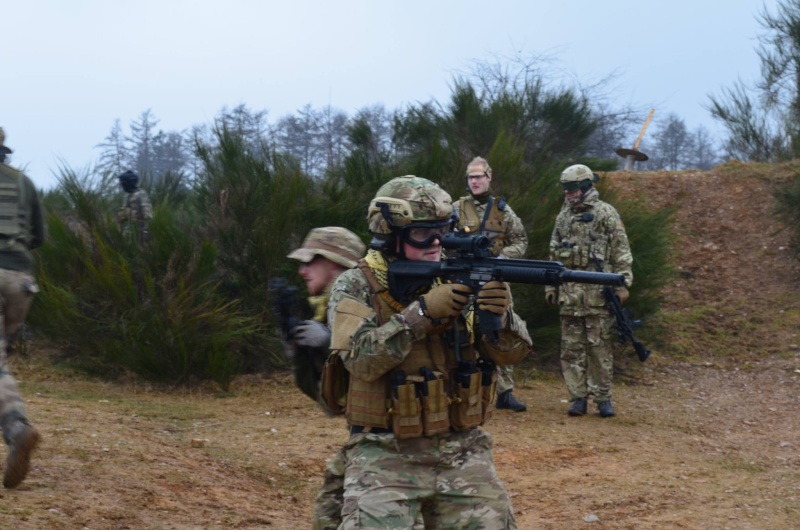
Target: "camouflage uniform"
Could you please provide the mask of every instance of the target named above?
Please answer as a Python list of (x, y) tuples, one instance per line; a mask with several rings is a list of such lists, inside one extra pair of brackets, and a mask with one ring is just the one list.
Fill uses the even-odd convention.
[(141, 240), (145, 240), (148, 235), (148, 222), (153, 216), (152, 207), (147, 192), (141, 188), (126, 194), (124, 202), (118, 213), (118, 222), (124, 224), (126, 229), (130, 226), (137, 226), (137, 234)]
[[(613, 367), (611, 336), (615, 322), (606, 307), (601, 285), (567, 283), (561, 286), (558, 296), (561, 319), (561, 358), (562, 372), (572, 401), (585, 398), (593, 393), (595, 403), (610, 402)], [(575, 270), (597, 271), (593, 256), (597, 257), (606, 273), (623, 273), (628, 287), (632, 284), (632, 255), (623, 223), (614, 207), (600, 200), (598, 191), (591, 187), (580, 204), (572, 205), (566, 202), (557, 217), (550, 243), (550, 259), (563, 262), (566, 266)], [(545, 291), (554, 291), (555, 287), (547, 287)]]
[[(458, 202), (454, 203), (454, 210), (459, 218), (458, 228), (468, 227), (471, 233), (480, 233), (490, 238), (493, 242), (492, 251), (495, 256), (512, 259), (520, 259), (524, 257), (528, 244), (528, 239), (526, 231), (520, 219), (504, 199), (492, 196), (490, 190), (478, 197), (471, 195), (461, 197)], [(498, 380), (497, 391), (499, 395), (514, 389), (513, 366), (498, 367)], [(491, 176), (491, 169), (483, 158), (477, 157), (468, 166), (467, 175), (471, 174), (471, 169), (486, 171)], [(487, 206), (491, 209), (487, 218)]]
[[(530, 339), (524, 322), (509, 307), (498, 343), (492, 345), (484, 338), (475, 343), (472, 333), (472, 312), (437, 326), (431, 323), (420, 300), (404, 306), (392, 298), (386, 284), (386, 271), (391, 257), (372, 249), (358, 267), (339, 276), (330, 295), (329, 318), (333, 329), (331, 363), (341, 363), (348, 378), (346, 412), (352, 435), (344, 447), (345, 485), (342, 529), (453, 528), (516, 529), (510, 499), (494, 468), (491, 436), (476, 426), (490, 417), (495, 394), (494, 384), (484, 387), (477, 403), (463, 394), (442, 394), (462, 388), (451, 384), (458, 376), (453, 348), (454, 322), (459, 322), (462, 360), (470, 362), (479, 356), (505, 365), (519, 362), (530, 350)], [(436, 205), (448, 214), (452, 211), (449, 196), (428, 180), (410, 176), (394, 179), (380, 189), (373, 206), (383, 193), (396, 198), (414, 187), (429, 199), (431, 190), (447, 200)], [(402, 384), (402, 388), (389, 384), (406, 369), (410, 375), (424, 369), (438, 370), (439, 375), (433, 381), (421, 383), (426, 389), (424, 398), (418, 397), (416, 383)], [(386, 225), (377, 214), (370, 224), (371, 233), (379, 235)], [(464, 426), (459, 411), (471, 410), (475, 422)], [(486, 373), (495, 381), (493, 365)]]
[[(17, 383), (9, 372), (7, 354), (9, 344), (24, 322), (38, 288), (34, 276), (34, 260), (30, 251), (42, 246), (45, 236), (45, 228), (42, 211), (35, 187), (27, 176), (4, 163), (0, 163), (0, 425), (6, 442), (10, 448), (5, 470), (4, 483), (6, 487), (14, 487), (25, 478), (28, 468), (30, 453), (38, 442), (39, 435), (28, 423)], [(4, 135), (0, 142), (0, 151), (11, 152), (3, 144)]]
[[(304, 263), (309, 263), (320, 256), (346, 268), (353, 268), (366, 251), (364, 243), (352, 231), (339, 227), (312, 228), (300, 247), (286, 256)], [(315, 499), (312, 528), (316, 530), (335, 530), (341, 525), (344, 487), (344, 451), (340, 449), (328, 463), (324, 472), (323, 483)], [(300, 381), (312, 380), (317, 394), (322, 365), (329, 352), (329, 340), (325, 347), (312, 352), (311, 359), (306, 358), (303, 367), (296, 362), (294, 367), (296, 384), (301, 385)], [(309, 302), (313, 311), (315, 321), (327, 325), (327, 306), (334, 281), (330, 281), (321, 294), (309, 296)], [(297, 355), (297, 347), (291, 344), (290, 338), (287, 345), (293, 349), (292, 356)], [(315, 394), (307, 390), (303, 391), (308, 395)], [(296, 361), (300, 358), (294, 357)]]

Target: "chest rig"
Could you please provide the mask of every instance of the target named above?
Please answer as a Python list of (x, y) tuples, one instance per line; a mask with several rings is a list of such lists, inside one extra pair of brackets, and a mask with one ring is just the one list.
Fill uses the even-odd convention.
[[(364, 430), (391, 430), (398, 439), (432, 436), (456, 430), (463, 430), (480, 425), (489, 419), (494, 408), (496, 385), (495, 365), (490, 361), (478, 358), (464, 318), (460, 316), (456, 320), (433, 330), (423, 339), (414, 341), (408, 354), (402, 363), (375, 381), (364, 381), (350, 374), (345, 413), (349, 424), (364, 427)], [(367, 264), (362, 261), (359, 266), (364, 273), (373, 293), (372, 304), (381, 326), (402, 309), (378, 280)]]
[(484, 235), (490, 239), (492, 243), (491, 250), (493, 255), (498, 256), (507, 243), (506, 228), (504, 218), (504, 212), (507, 204), (505, 199), (490, 196), (485, 206), (484, 214), (481, 216), (471, 197), (464, 197), (460, 199), (459, 210), (461, 214), (460, 227), (469, 227), (470, 233)]
[(553, 249), (558, 260), (564, 263), (566, 267), (580, 270), (595, 269), (594, 256), (602, 263), (608, 262), (610, 247), (610, 235), (602, 230), (604, 220), (597, 218), (602, 216), (602, 212), (594, 207), (587, 211), (575, 212), (568, 210), (562, 211), (557, 220), (555, 229), (557, 237), (554, 243), (557, 247)]

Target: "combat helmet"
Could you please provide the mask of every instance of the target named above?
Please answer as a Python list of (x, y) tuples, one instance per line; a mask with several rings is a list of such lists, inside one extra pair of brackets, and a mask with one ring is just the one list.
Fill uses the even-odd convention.
[[(450, 195), (435, 183), (427, 179), (411, 175), (393, 178), (378, 190), (368, 209), (367, 217), (370, 233), (374, 236), (369, 247), (392, 255), (403, 255), (402, 244), (397, 245), (397, 241), (421, 248), (428, 248), (436, 237), (441, 237), (441, 233), (450, 231), (457, 221), (454, 211)], [(419, 236), (426, 233), (427, 237)]]
[(138, 186), (139, 182), (139, 178), (138, 174), (130, 170), (127, 170), (118, 176), (119, 181), (123, 188), (126, 192), (130, 193), (136, 190)]
[(342, 227), (322, 227), (312, 229), (307, 235), (300, 248), (293, 250), (287, 257), (305, 263), (309, 263), (318, 255), (347, 268), (355, 267), (359, 259), (363, 257), (366, 249), (361, 239), (354, 232)]
[[(566, 168), (561, 174), (560, 181), (565, 188), (570, 187), (576, 189), (579, 187), (588, 189), (594, 183), (599, 181), (599, 175), (593, 172), (588, 166), (580, 164), (576, 164)], [(568, 184), (566, 183), (577, 183), (578, 186)]]
[(588, 166), (580, 164), (576, 164), (566, 168), (561, 174), (560, 181), (565, 193), (572, 194), (580, 189), (580, 194), (573, 196), (567, 196), (567, 201), (573, 206), (580, 204), (583, 200), (587, 193), (592, 187), (594, 183), (599, 181), (599, 175), (591, 171)]

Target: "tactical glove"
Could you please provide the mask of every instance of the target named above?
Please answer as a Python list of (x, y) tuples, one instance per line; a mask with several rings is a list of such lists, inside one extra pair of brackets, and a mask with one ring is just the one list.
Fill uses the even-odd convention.
[(488, 311), (502, 316), (506, 313), (509, 307), (511, 299), (510, 291), (507, 284), (496, 280), (492, 280), (483, 285), (477, 296), (476, 301), (479, 309)]
[(629, 297), (629, 293), (626, 287), (616, 287), (615, 290), (615, 294), (619, 300), (621, 305), (624, 304)]
[(471, 287), (460, 284), (443, 284), (433, 288), (426, 294), (420, 297), (420, 303), (427, 316), (433, 320), (445, 319), (451, 317), (457, 316), (468, 302), (469, 296), (473, 292)]
[(325, 325), (317, 321), (311, 320), (304, 320), (290, 331), (290, 338), (296, 346), (315, 348), (327, 348), (330, 344), (331, 332)]
[(550, 305), (556, 305), (558, 296), (557, 295), (557, 291), (547, 291), (545, 292), (545, 296), (546, 302)]

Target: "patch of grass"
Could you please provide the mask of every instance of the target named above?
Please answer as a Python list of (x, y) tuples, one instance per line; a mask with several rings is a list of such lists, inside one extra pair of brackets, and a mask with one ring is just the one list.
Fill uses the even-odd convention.
[(729, 471), (741, 471), (750, 474), (755, 474), (764, 473), (770, 471), (770, 467), (764, 464), (751, 461), (747, 461), (741, 458), (730, 456), (724, 456), (718, 462), (718, 466), (724, 470)]

